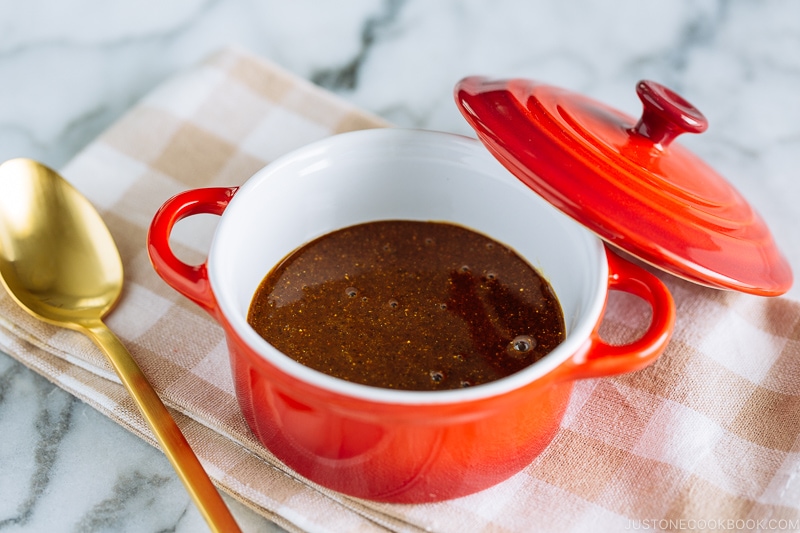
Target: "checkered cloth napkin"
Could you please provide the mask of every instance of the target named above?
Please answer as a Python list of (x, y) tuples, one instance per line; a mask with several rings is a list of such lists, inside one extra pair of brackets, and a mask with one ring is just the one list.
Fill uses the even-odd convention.
[[(176, 192), (196, 187), (240, 184), (261, 167), (287, 151), (337, 132), (387, 125), (242, 49), (227, 49), (156, 89), (64, 168), (63, 173), (99, 208), (117, 242), (126, 270), (126, 287), (119, 305), (106, 321), (125, 343), (168, 406), (214, 481), (226, 492), (290, 530), (329, 531), (616, 531), (628, 529), (800, 529), (800, 303), (785, 298), (769, 299), (702, 288), (661, 273), (676, 299), (678, 320), (673, 340), (659, 362), (644, 370), (621, 377), (579, 381), (560, 430), (551, 445), (522, 472), (492, 489), (456, 500), (424, 505), (379, 504), (350, 498), (312, 484), (282, 465), (252, 437), (237, 407), (222, 330), (207, 314), (164, 284), (150, 266), (145, 247), (146, 230), (157, 208)], [(100, 352), (85, 336), (34, 321), (0, 290), (0, 348), (155, 445), (152, 435)], [(647, 309), (634, 297), (614, 292), (602, 333), (610, 340), (630, 338), (646, 324)], [(203, 262), (215, 219), (189, 218), (176, 226), (176, 251), (186, 262)], [(181, 229), (180, 224), (198, 219), (197, 224)]]

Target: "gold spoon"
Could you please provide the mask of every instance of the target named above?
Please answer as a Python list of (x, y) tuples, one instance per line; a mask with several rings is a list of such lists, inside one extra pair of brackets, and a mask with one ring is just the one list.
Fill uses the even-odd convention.
[(122, 291), (123, 277), (122, 263), (113, 238), (99, 215), (89, 201), (54, 171), (32, 160), (14, 159), (0, 165), (0, 279), (14, 300), (31, 315), (51, 324), (76, 330), (87, 335), (102, 349), (153, 431), (162, 448), (213, 532), (240, 532), (230, 512), (175, 422), (126, 348), (101, 320), (114, 305)]

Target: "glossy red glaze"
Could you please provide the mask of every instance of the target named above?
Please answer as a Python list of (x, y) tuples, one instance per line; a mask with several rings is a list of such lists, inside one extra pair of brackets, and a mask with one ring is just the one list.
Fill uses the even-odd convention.
[(457, 83), (455, 94), (459, 107), (484, 144), (503, 165), (546, 200), (608, 242), (649, 263), (695, 283), (773, 297), (787, 292), (792, 284), (792, 272), (763, 220), (731, 185), (690, 152), (672, 141), (681, 133), (705, 131), (707, 119), (683, 98), (655, 82), (641, 82), (636, 89), (645, 109), (639, 121), (582, 95), (527, 80), (491, 80), (474, 76)]
[(673, 330), (675, 315), (673, 300), (666, 287), (653, 275), (621, 258), (609, 249), (606, 255), (609, 263), (609, 289), (630, 293), (639, 297), (645, 301), (654, 311), (647, 331), (638, 339), (630, 344), (620, 345), (612, 345), (607, 343), (600, 337), (598, 325), (578, 352), (558, 370), (570, 379), (578, 379), (610, 376), (639, 370), (651, 364), (661, 353), (666, 346)]
[(389, 502), (429, 502), (458, 497), (485, 489), (519, 472), (547, 446), (560, 426), (575, 379), (613, 375), (635, 370), (653, 362), (665, 348), (674, 324), (674, 304), (665, 286), (655, 276), (607, 251), (610, 290), (626, 291), (641, 297), (653, 308), (653, 320), (642, 338), (624, 347), (606, 344), (597, 334), (600, 324), (575, 353), (549, 373), (522, 386), (497, 395), (459, 402), (401, 404), (348, 395), (307, 382), (277, 366), (274, 360), (247, 344), (217, 307), (206, 264), (190, 267), (175, 257), (168, 243), (173, 224), (187, 216), (200, 213), (222, 214), (237, 188), (217, 188), (186, 191), (166, 202), (154, 217), (148, 236), (148, 248), (155, 270), (168, 284), (213, 315), (225, 331), (238, 401), (252, 432), (274, 455), (301, 475), (321, 485), (356, 497)]

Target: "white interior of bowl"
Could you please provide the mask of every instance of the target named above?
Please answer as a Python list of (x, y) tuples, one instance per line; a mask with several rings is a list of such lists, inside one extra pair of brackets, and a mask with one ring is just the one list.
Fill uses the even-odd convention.
[[(552, 207), (505, 170), (478, 141), (446, 133), (382, 128), (339, 135), (303, 148), (268, 165), (240, 188), (221, 218), (209, 254), (208, 266), (212, 287), (220, 307), (235, 330), (255, 350), (283, 370), (319, 386), (353, 396), (395, 403), (435, 403), (489, 396), (505, 392), (546, 374), (576, 351), (598, 322), (607, 290), (607, 263), (600, 239)], [(399, 391), (365, 386), (330, 377), (293, 361), (261, 338), (246, 322), (247, 309), (261, 280), (279, 261), (302, 244), (334, 230), (363, 222), (394, 219), (453, 222), (477, 231), (513, 248), (549, 280), (562, 306), (567, 326), (567, 340), (550, 354), (527, 369), (495, 382), (461, 390), (429, 392)]]

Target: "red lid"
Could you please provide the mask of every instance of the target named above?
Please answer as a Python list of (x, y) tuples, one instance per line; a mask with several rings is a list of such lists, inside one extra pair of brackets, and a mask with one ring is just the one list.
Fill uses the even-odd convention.
[(594, 100), (556, 87), (521, 79), (497, 81), (473, 76), (458, 82), (454, 93), (460, 109), (482, 141), (497, 159), (530, 188), (612, 245), (673, 274), (703, 285), (774, 297), (787, 292), (792, 284), (792, 273), (763, 220), (725, 179), (685, 148), (671, 141), (683, 132), (700, 133), (707, 128), (707, 120), (695, 107), (667, 88), (650, 81), (641, 81), (636, 89), (645, 109), (639, 121)]

